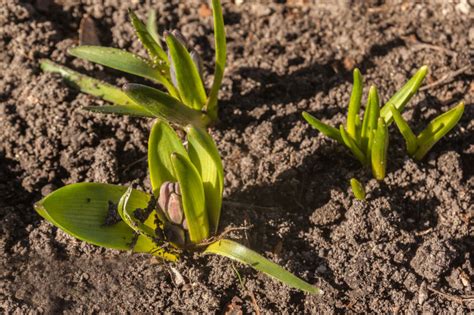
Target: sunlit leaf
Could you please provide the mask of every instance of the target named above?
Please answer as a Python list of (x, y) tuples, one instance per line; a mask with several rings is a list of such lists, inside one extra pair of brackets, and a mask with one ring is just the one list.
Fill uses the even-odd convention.
[(97, 113), (110, 114), (124, 115), (140, 117), (155, 117), (154, 115), (142, 108), (136, 105), (105, 105), (103, 106), (87, 106), (82, 108), (84, 109), (93, 112)]
[[(134, 27), (138, 37), (150, 56), (154, 61), (160, 61), (167, 66), (164, 69), (169, 71), (169, 67), (167, 65), (169, 63), (168, 58), (166, 53), (154, 37), (157, 35), (152, 35), (149, 31), (145, 25), (136, 15), (133, 11), (129, 10), (129, 14), (132, 24)], [(156, 11), (151, 10), (152, 13)]]
[(354, 195), (358, 200), (365, 200), (365, 196), (366, 196), (365, 190), (362, 184), (355, 178), (351, 178), (350, 181), (351, 188)]
[(172, 153), (176, 152), (182, 155), (186, 155), (187, 153), (180, 139), (174, 130), (165, 121), (156, 120), (151, 130), (148, 145), (148, 160), (150, 176), (150, 179), (154, 193), (157, 197), (161, 186), (165, 181), (176, 182), (177, 180), (171, 160)]
[(213, 81), (206, 106), (206, 110), (213, 121), (217, 119), (217, 110), (218, 92), (220, 88), (223, 78), (226, 61), (226, 35), (225, 31), (224, 22), (220, 0), (212, 0), (212, 4), (214, 24), (215, 50), (215, 64), (214, 77)]
[(258, 271), (262, 272), (273, 278), (278, 280), (285, 284), (297, 289), (313, 294), (322, 294), (321, 290), (297, 277), (280, 266), (274, 263), (257, 253), (236, 242), (229, 240), (223, 239), (213, 243), (207, 247), (204, 253), (215, 254), (229, 258), (250, 266)]
[(390, 107), (392, 114), (393, 118), (400, 132), (404, 138), (405, 140), (408, 154), (411, 156), (414, 154), (417, 149), (418, 145), (417, 143), (417, 139), (415, 135), (411, 129), (408, 124), (399, 112), (392, 106)]
[(388, 129), (387, 125), (381, 116), (378, 121), (378, 125), (374, 135), (371, 151), (371, 158), (372, 170), (374, 177), (378, 180), (383, 180), (385, 176), (387, 159), (387, 153), (389, 137), (388, 134)]
[(189, 53), (182, 43), (171, 34), (168, 34), (166, 37), (169, 53), (171, 57), (175, 73), (178, 86), (179, 94), (183, 103), (191, 108), (198, 110), (202, 109), (206, 102), (206, 94), (202, 80), (198, 70)]
[(209, 237), (209, 222), (206, 208), (204, 191), (202, 181), (196, 168), (188, 158), (189, 157), (174, 152), (171, 159), (180, 188), (184, 213), (186, 218), (191, 242), (197, 244), (203, 241)]
[(370, 156), (369, 143), (369, 138), (371, 137), (372, 131), (377, 128), (377, 123), (379, 116), (380, 109), (378, 93), (376, 87), (372, 85), (370, 88), (362, 124), (361, 133), (361, 149), (368, 158)]
[(429, 150), (458, 123), (462, 116), (464, 111), (464, 102), (460, 102), (459, 104), (448, 111), (440, 115), (431, 121), (425, 129), (419, 134), (417, 138), (418, 148), (414, 155), (414, 159), (420, 160), (424, 157)]
[(153, 66), (151, 62), (143, 58), (123, 50), (109, 47), (93, 46), (79, 46), (74, 48), (69, 49), (69, 53), (74, 56), (83, 59), (109, 67), (118, 70), (145, 78), (149, 79), (162, 84), (167, 88), (169, 92), (173, 95), (172, 91), (176, 88), (164, 77), (159, 69)]
[[(133, 248), (136, 236), (135, 232), (125, 223), (120, 220), (115, 223), (105, 223), (110, 214), (117, 210), (117, 206), (121, 197), (126, 192), (126, 187), (107, 184), (93, 183), (77, 183), (60, 188), (47, 196), (35, 204), (35, 208), (38, 213), (53, 224), (67, 233), (79, 239), (92, 244), (114, 249), (129, 250)], [(136, 207), (146, 206), (149, 199), (148, 195), (139, 191), (134, 191), (130, 201), (131, 206)]]
[(146, 28), (148, 32), (152, 37), (155, 41), (157, 43), (162, 47), (157, 25), (157, 17), (156, 10), (151, 9), (149, 11), (146, 26)]
[(128, 97), (155, 116), (167, 121), (178, 124), (182, 126), (185, 126), (189, 124), (196, 125), (205, 125), (208, 121), (208, 117), (199, 111), (191, 109), (183, 104), (175, 98), (170, 96), (167, 94), (156, 89), (144, 85), (131, 83), (124, 86), (124, 91)]
[(353, 87), (349, 105), (348, 110), (348, 114), (346, 128), (347, 126), (347, 132), (356, 142), (356, 143), (360, 144), (360, 137), (357, 133), (356, 127), (360, 122), (359, 114), (361, 103), (362, 94), (363, 86), (362, 77), (360, 71), (356, 68), (353, 72)]
[(212, 138), (204, 129), (191, 126), (186, 128), (188, 137), (188, 151), (190, 159), (197, 169), (201, 177), (203, 184), (205, 196), (206, 206), (208, 214), (210, 227), (211, 231), (216, 232), (218, 227), (221, 210), (224, 177), (223, 172), (223, 168), (221, 158), (216, 146)]
[(319, 131), (325, 135), (337, 141), (342, 144), (344, 144), (344, 142), (338, 129), (337, 129), (326, 124), (325, 124), (313, 116), (306, 112), (303, 112), (302, 115), (305, 120), (315, 129)]
[(349, 135), (345, 130), (343, 125), (341, 123), (340, 128), (340, 133), (345, 145), (349, 148), (355, 157), (364, 165), (367, 163), (366, 158), (364, 154), (358, 146), (356, 142)]
[(380, 116), (384, 118), (385, 122), (389, 124), (393, 121), (392, 113), (390, 110), (390, 105), (394, 106), (397, 110), (397, 111), (401, 113), (407, 103), (411, 98), (418, 90), (426, 75), (428, 71), (428, 66), (422, 66), (408, 82), (397, 92), (390, 99), (380, 110)]

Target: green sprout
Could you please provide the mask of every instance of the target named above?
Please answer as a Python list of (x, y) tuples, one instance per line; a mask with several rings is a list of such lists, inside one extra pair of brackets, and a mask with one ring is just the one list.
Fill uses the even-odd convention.
[[(41, 65), (44, 71), (58, 72), (70, 83), (87, 93), (101, 97), (115, 105), (86, 108), (98, 112), (157, 118), (152, 127), (148, 143), (148, 161), (152, 193), (147, 193), (130, 187), (101, 183), (78, 183), (65, 186), (51, 193), (35, 204), (36, 211), (44, 218), (65, 232), (83, 241), (103, 247), (149, 254), (174, 262), (187, 253), (217, 254), (248, 265), (290, 286), (314, 294), (323, 292), (319, 289), (297, 277), (259, 254), (234, 241), (224, 238), (228, 230), (219, 233), (219, 224), (222, 206), (224, 175), (221, 158), (214, 141), (206, 130), (206, 126), (217, 118), (217, 94), (222, 80), (225, 62), (225, 36), (220, 1), (212, 0), (216, 40), (216, 66), (213, 83), (208, 97), (205, 92), (195, 52), (189, 53), (179, 32), (164, 35), (169, 52), (165, 53), (156, 31), (154, 14), (150, 15), (147, 27), (131, 12), (130, 16), (139, 38), (147, 49), (151, 59), (145, 60), (129, 53), (111, 48), (85, 46), (76, 48), (71, 51), (73, 55), (153, 80), (163, 85), (168, 93), (140, 84), (127, 84), (122, 90), (48, 61), (43, 61)], [(183, 130), (187, 138), (182, 141), (172, 125)]]
[(365, 200), (366, 194), (365, 190), (362, 184), (355, 178), (351, 178), (350, 181), (351, 188), (354, 195), (358, 200)]
[(387, 152), (389, 140), (388, 133), (388, 126), (393, 120), (392, 112), (389, 108), (395, 108), (399, 111), (402, 111), (409, 100), (417, 91), (427, 73), (427, 67), (423, 65), (415, 74), (399, 91), (395, 93), (383, 107), (381, 107), (377, 90), (375, 86), (370, 87), (362, 121), (360, 118), (360, 112), (363, 88), (362, 75), (358, 69), (353, 70), (353, 78), (354, 82), (348, 109), (348, 113), (346, 126), (340, 125), (338, 129), (324, 123), (308, 113), (303, 111), (303, 117), (311, 126), (327, 136), (346, 146), (351, 151), (355, 158), (359, 160), (363, 166), (371, 167), (373, 175), (377, 180), (382, 180), (385, 176), (387, 160)]
[(459, 104), (442, 114), (433, 119), (423, 131), (416, 137), (413, 132), (399, 111), (391, 105), (390, 109), (397, 126), (405, 140), (408, 154), (416, 160), (421, 160), (435, 144), (437, 142), (444, 136), (458, 123), (462, 116), (464, 111), (464, 102), (461, 101)]
[(184, 37), (178, 31), (164, 32), (162, 38), (158, 34), (156, 19), (156, 14), (153, 10), (145, 24), (133, 12), (129, 11), (130, 20), (140, 41), (148, 53), (148, 59), (120, 49), (100, 46), (81, 46), (69, 49), (69, 53), (74, 56), (80, 58), (147, 79), (162, 86), (166, 90), (167, 94), (157, 89), (142, 85), (133, 85), (131, 89), (122, 90), (114, 86), (77, 72), (48, 60), (41, 60), (41, 67), (43, 71), (61, 74), (65, 81), (85, 93), (99, 97), (114, 104), (102, 106), (89, 106), (84, 109), (95, 112), (159, 118), (183, 126), (190, 124), (206, 126), (217, 121), (218, 117), (218, 93), (223, 77), (226, 60), (226, 39), (221, 5), (219, 0), (212, 0), (214, 26), (215, 48), (215, 66), (213, 82), (208, 92), (204, 83), (202, 61), (197, 51), (190, 47)]

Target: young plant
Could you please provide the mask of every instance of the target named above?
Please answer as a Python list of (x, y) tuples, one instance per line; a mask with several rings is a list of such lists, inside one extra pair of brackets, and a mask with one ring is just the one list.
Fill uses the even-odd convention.
[(364, 188), (362, 184), (355, 178), (351, 178), (350, 181), (351, 188), (354, 195), (358, 200), (365, 200), (366, 193)]
[(366, 106), (362, 121), (360, 118), (360, 112), (363, 86), (362, 77), (358, 69), (353, 70), (353, 77), (354, 83), (348, 109), (348, 113), (346, 126), (340, 125), (338, 129), (328, 125), (306, 112), (302, 114), (304, 118), (311, 126), (327, 136), (346, 146), (361, 163), (364, 166), (371, 167), (373, 175), (377, 180), (382, 180), (385, 176), (387, 160), (388, 136), (388, 126), (393, 120), (392, 112), (389, 108), (394, 107), (399, 111), (403, 110), (406, 104), (419, 88), (427, 72), (427, 67), (423, 66), (416, 73), (399, 91), (395, 93), (385, 105), (380, 108), (378, 92), (375, 86), (370, 87)]
[[(160, 118), (184, 126), (189, 124), (206, 126), (216, 121), (218, 117), (217, 99), (219, 90), (223, 77), (226, 59), (226, 42), (224, 24), (221, 5), (219, 0), (212, 0), (215, 42), (215, 66), (213, 84), (207, 92), (204, 83), (202, 61), (196, 50), (189, 46), (183, 36), (178, 31), (164, 32), (163, 37), (159, 37), (156, 25), (156, 17), (154, 13), (150, 14), (146, 25), (131, 11), (129, 13), (130, 19), (140, 41), (147, 51), (149, 58), (144, 58), (120, 49), (97, 46), (81, 46), (68, 50), (71, 55), (150, 80), (161, 85), (166, 90), (168, 94), (154, 88), (141, 85), (135, 85), (129, 90), (124, 91), (114, 86), (77, 72), (48, 60), (41, 60), (42, 71), (58, 73), (71, 85), (85, 93), (100, 97), (114, 105), (85, 107), (85, 109), (96, 112)], [(137, 90), (141, 98), (137, 99)]]
[(421, 160), (435, 144), (437, 142), (444, 136), (458, 123), (462, 116), (464, 111), (464, 104), (461, 100), (459, 104), (446, 112), (433, 119), (423, 131), (416, 137), (413, 132), (399, 111), (395, 107), (391, 106), (390, 109), (397, 126), (405, 140), (408, 154), (416, 160)]

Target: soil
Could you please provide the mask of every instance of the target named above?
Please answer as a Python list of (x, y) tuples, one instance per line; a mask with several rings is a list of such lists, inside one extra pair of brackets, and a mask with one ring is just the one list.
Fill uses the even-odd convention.
[[(404, 143), (395, 127), (391, 126), (388, 172), (384, 182), (376, 182), (343, 147), (312, 130), (300, 117), (303, 109), (334, 125), (344, 123), (351, 86), (351, 70), (357, 65), (364, 75), (366, 86), (377, 84), (383, 101), (388, 99), (423, 63), (431, 67), (425, 82), (432, 83), (470, 63), (474, 41), (468, 1), (436, 1), (422, 5), (411, 1), (325, 2), (304, 0), (224, 2), (224, 11), (228, 37), (228, 66), (221, 93), (220, 123), (211, 130), (225, 161), (225, 200), (221, 227), (251, 225), (251, 229), (232, 235), (309, 282), (323, 288), (324, 296), (312, 296), (295, 291), (248, 268), (216, 256), (193, 257), (172, 265), (147, 256), (102, 249), (79, 241), (56, 229), (34, 212), (33, 203), (53, 190), (71, 182), (88, 181), (128, 184), (137, 179), (142, 189), (149, 189), (144, 157), (151, 120), (100, 115), (81, 111), (82, 106), (99, 105), (101, 101), (68, 88), (58, 76), (40, 72), (38, 61), (46, 57), (115, 84), (142, 80), (69, 57), (65, 50), (78, 43), (80, 20), (85, 16), (96, 24), (97, 37), (103, 45), (123, 48), (144, 54), (126, 17), (129, 6), (143, 18), (150, 7), (158, 10), (160, 30), (179, 28), (203, 56), (207, 73), (213, 70), (212, 21), (204, 1), (158, 1), (0, 0), (0, 252), (0, 307), (4, 313), (140, 313), (175, 312), (222, 313), (229, 311), (276, 313), (470, 313), (473, 308), (474, 251), (472, 190), (474, 184), (473, 99), (472, 68), (434, 87), (418, 93), (408, 104), (404, 115), (418, 133), (431, 119), (463, 98), (468, 106), (458, 126), (437, 144), (421, 163), (406, 157)], [(367, 184), (367, 201), (361, 202), (353, 199), (348, 180), (355, 176)]]

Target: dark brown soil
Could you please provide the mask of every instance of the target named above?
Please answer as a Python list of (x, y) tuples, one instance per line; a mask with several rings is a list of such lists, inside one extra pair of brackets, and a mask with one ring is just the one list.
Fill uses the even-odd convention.
[[(473, 215), (474, 153), (472, 109), (472, 69), (418, 95), (407, 105), (406, 116), (418, 132), (429, 120), (463, 98), (468, 105), (459, 126), (435, 146), (423, 162), (416, 163), (405, 156), (403, 141), (393, 125), (388, 174), (381, 184), (370, 178), (344, 148), (314, 131), (300, 118), (303, 109), (335, 125), (344, 122), (350, 92), (352, 67), (361, 68), (367, 84), (377, 84), (384, 101), (422, 64), (430, 65), (429, 84), (469, 64), (474, 42), (467, 1), (422, 5), (407, 0), (385, 5), (381, 0), (362, 4), (321, 5), (305, 1), (246, 1), (242, 4), (224, 3), (228, 37), (229, 63), (221, 95), (221, 123), (212, 131), (225, 160), (226, 184), (222, 226), (251, 224), (253, 228), (240, 235), (242, 241), (325, 291), (323, 296), (310, 296), (291, 289), (245, 267), (214, 256), (188, 259), (177, 264), (164, 264), (148, 256), (105, 250), (71, 238), (40, 218), (33, 210), (33, 203), (59, 186), (80, 181), (92, 181), (127, 184), (138, 178), (143, 190), (149, 188), (145, 161), (138, 161), (145, 155), (150, 120), (96, 115), (81, 110), (82, 106), (100, 104), (99, 100), (67, 88), (57, 76), (40, 72), (38, 59), (46, 57), (117, 84), (138, 79), (67, 57), (66, 49), (77, 43), (80, 20), (86, 14), (95, 21), (102, 44), (143, 52), (125, 15), (129, 6), (145, 17), (148, 7), (158, 8), (161, 29), (180, 28), (204, 56), (208, 73), (212, 68), (212, 22), (200, 1), (157, 1), (153, 6), (144, 1), (0, 0), (0, 271), (0, 308), (6, 313), (92, 313), (223, 312), (228, 308), (275, 313), (334, 313), (338, 312), (385, 313), (469, 313), (473, 308)], [(367, 183), (368, 201), (355, 201), (349, 190), (349, 179), (355, 176)], [(243, 279), (241, 284), (234, 267)]]

